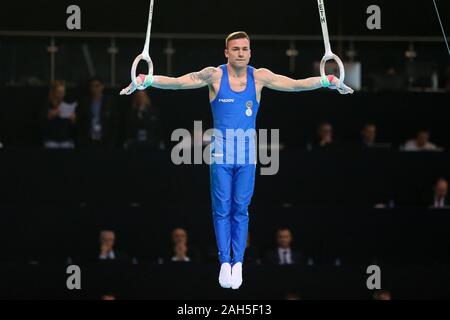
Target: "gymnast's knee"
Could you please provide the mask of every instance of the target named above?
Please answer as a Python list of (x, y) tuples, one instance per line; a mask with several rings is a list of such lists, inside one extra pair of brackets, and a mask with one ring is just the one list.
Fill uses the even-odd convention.
[(236, 216), (241, 217), (245, 217), (247, 218), (249, 214), (248, 213), (248, 205), (246, 204), (234, 202), (232, 207), (233, 209), (233, 214), (236, 218)]
[(231, 213), (231, 208), (230, 204), (226, 203), (222, 203), (218, 204), (216, 202), (213, 206), (213, 217), (217, 219), (224, 219), (229, 218), (229, 217)]

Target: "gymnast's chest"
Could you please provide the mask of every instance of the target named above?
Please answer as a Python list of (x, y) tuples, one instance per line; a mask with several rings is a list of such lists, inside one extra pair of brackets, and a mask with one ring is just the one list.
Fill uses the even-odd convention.
[(235, 78), (231, 77), (227, 80), (229, 80), (229, 86), (232, 91), (236, 93), (242, 93), (245, 91), (246, 91), (248, 80), (247, 82), (247, 77), (245, 78), (239, 79), (241, 78)]

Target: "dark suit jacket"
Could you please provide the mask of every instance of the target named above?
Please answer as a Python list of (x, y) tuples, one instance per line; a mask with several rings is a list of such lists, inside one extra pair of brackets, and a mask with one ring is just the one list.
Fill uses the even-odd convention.
[[(278, 254), (278, 248), (274, 250), (267, 252), (265, 258), (266, 263), (268, 263), (278, 265), (281, 263), (281, 258)], [(292, 264), (301, 264), (304, 262), (304, 258), (300, 251), (293, 250), (291, 247), (291, 256)]]
[[(100, 115), (100, 122), (102, 129), (102, 138), (99, 144), (109, 147), (116, 146), (118, 137), (119, 116), (117, 107), (113, 99), (107, 95), (103, 95), (102, 99)], [(90, 97), (82, 100), (81, 101), (76, 110), (77, 120), (77, 145), (82, 147), (89, 146), (93, 144), (91, 137), (92, 105), (92, 101)]]
[(74, 126), (69, 119), (63, 119), (59, 117), (52, 119), (48, 119), (48, 113), (50, 109), (51, 105), (47, 102), (41, 110), (40, 117), (40, 126), (42, 138), (43, 141), (48, 140), (60, 142), (65, 141), (73, 140), (74, 132)]
[[(159, 109), (155, 107), (152, 107), (141, 113), (140, 113), (135, 109), (130, 109), (126, 126), (126, 136), (129, 147), (158, 147), (162, 139), (161, 123), (160, 118)], [(146, 136), (146, 141), (139, 141), (139, 132), (145, 132)]]
[(375, 143), (372, 145), (368, 145), (361, 140), (358, 144), (357, 143), (356, 149), (367, 151), (370, 150), (370, 151), (389, 150), (392, 146), (391, 144), (387, 143)]

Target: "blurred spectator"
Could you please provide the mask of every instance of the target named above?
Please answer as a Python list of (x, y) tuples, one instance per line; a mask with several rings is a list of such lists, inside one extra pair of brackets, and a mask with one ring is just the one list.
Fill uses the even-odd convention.
[(361, 131), (361, 140), (360, 145), (363, 150), (369, 149), (380, 148), (386, 148), (390, 147), (390, 144), (385, 144), (377, 143), (376, 138), (377, 140), (377, 128), (375, 124), (371, 123), (367, 123), (363, 128)]
[(376, 137), (376, 127), (373, 123), (369, 123), (364, 126), (364, 127), (361, 132), (362, 141), (363, 148), (370, 148), (374, 146), (375, 145)]
[(244, 258), (244, 263), (247, 264), (260, 264), (261, 262), (259, 257), (257, 248), (253, 245), (251, 243), (251, 237), (249, 232), (248, 234), (246, 248)]
[(128, 116), (126, 133), (127, 139), (125, 146), (126, 148), (141, 147), (157, 148), (162, 147), (161, 127), (159, 109), (152, 104), (149, 97), (145, 91), (136, 91), (132, 98), (132, 104), (130, 112)]
[(111, 293), (105, 293), (101, 295), (101, 300), (116, 300), (116, 298), (115, 294)]
[(198, 250), (190, 245), (188, 239), (188, 234), (186, 230), (182, 228), (175, 228), (172, 232), (171, 244), (171, 248), (168, 254), (166, 254), (167, 261), (171, 261), (175, 262), (180, 261), (190, 262), (192, 261), (196, 262), (200, 259), (200, 255), (198, 252)]
[(392, 300), (392, 299), (390, 291), (384, 290), (378, 290), (374, 292), (373, 296), (373, 300)]
[(436, 182), (433, 189), (434, 192), (430, 207), (433, 208), (445, 208), (449, 206), (448, 199), (448, 184), (447, 180), (443, 178), (439, 178)]
[(186, 243), (177, 243), (174, 248), (174, 254), (172, 258), (171, 259), (172, 262), (189, 262), (192, 260), (187, 255), (188, 248)]
[(331, 149), (335, 147), (335, 143), (333, 137), (333, 126), (328, 122), (324, 122), (318, 125), (317, 134), (316, 140), (308, 144), (308, 150), (327, 149)]
[(181, 244), (179, 243), (186, 244), (187, 244), (188, 240), (188, 235), (186, 230), (182, 228), (175, 228), (172, 232), (172, 241), (174, 245)]
[(283, 265), (298, 264), (303, 261), (303, 257), (301, 253), (292, 249), (291, 244), (293, 239), (291, 231), (287, 228), (282, 228), (277, 231), (277, 248), (275, 251), (271, 251), (266, 254), (266, 261), (272, 264)]
[(115, 232), (110, 230), (103, 230), (100, 234), (100, 247), (98, 259), (101, 260), (114, 260), (120, 262), (124, 262), (129, 260), (127, 255), (125, 253), (115, 250), (115, 243), (116, 241)]
[(117, 141), (119, 120), (118, 111), (114, 99), (105, 94), (104, 93), (104, 85), (102, 79), (99, 77), (92, 77), (89, 82), (89, 96), (81, 101), (80, 105), (77, 109), (77, 114), (78, 124), (77, 128), (78, 140), (78, 144), (83, 147), (97, 145), (113, 147)]
[(49, 91), (48, 100), (41, 116), (41, 125), (43, 133), (43, 143), (46, 148), (58, 148), (69, 149), (74, 147), (73, 135), (74, 133), (74, 126), (76, 122), (76, 115), (75, 113), (76, 103), (70, 104), (64, 101), (66, 90), (65, 82), (61, 80), (57, 80), (52, 83)]
[(181, 228), (177, 228), (173, 230), (172, 235), (173, 248), (174, 256), (172, 256), (171, 261), (176, 262), (188, 262), (191, 260), (190, 259), (187, 255), (188, 247), (187, 249), (188, 237), (186, 230)]
[(429, 141), (430, 137), (430, 132), (427, 130), (420, 130), (417, 134), (416, 139), (413, 139), (406, 142), (402, 150), (405, 151), (441, 151), (441, 149), (439, 148), (433, 143)]

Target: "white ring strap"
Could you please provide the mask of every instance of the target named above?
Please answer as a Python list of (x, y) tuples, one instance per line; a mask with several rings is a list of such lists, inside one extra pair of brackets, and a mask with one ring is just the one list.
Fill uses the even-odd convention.
[(138, 65), (141, 60), (145, 60), (147, 62), (149, 71), (148, 72), (149, 75), (153, 75), (153, 63), (150, 57), (149, 52), (150, 39), (153, 13), (154, 0), (150, 0), (150, 6), (148, 23), (145, 43), (144, 48), (141, 54), (136, 57), (132, 65), (131, 76), (132, 82), (137, 89), (141, 90), (146, 89), (142, 86), (138, 86), (136, 78), (136, 70)]
[(330, 60), (334, 60), (338, 63), (340, 73), (339, 78), (339, 87), (344, 83), (345, 75), (345, 71), (344, 66), (340, 58), (332, 52), (329, 37), (327, 22), (325, 9), (324, 0), (318, 0), (319, 13), (320, 17), (321, 24), (323, 36), (325, 49), (325, 53), (321, 61), (320, 66), (320, 73), (322, 78), (326, 77), (325, 68), (326, 62)]

